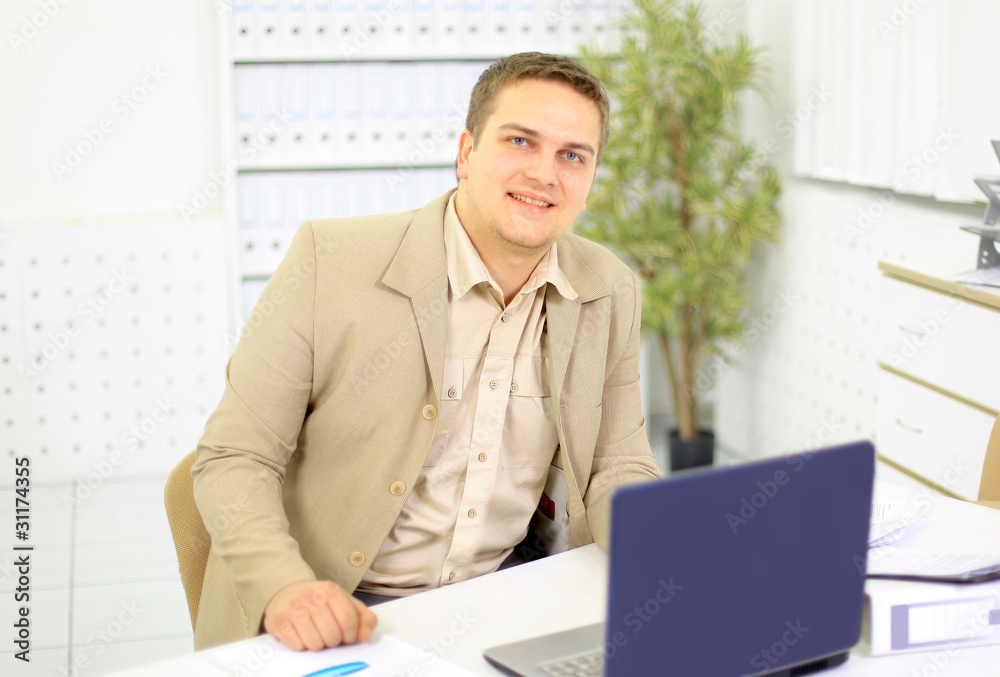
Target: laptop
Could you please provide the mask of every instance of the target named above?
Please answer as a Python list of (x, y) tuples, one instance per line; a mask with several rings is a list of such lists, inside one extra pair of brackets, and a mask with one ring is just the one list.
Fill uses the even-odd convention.
[(662, 480), (619, 488), (612, 496), (607, 622), (490, 648), (484, 658), (506, 672), (525, 677), (545, 677), (593, 674), (616, 677), (643, 675), (733, 677), (767, 675), (793, 676), (809, 674), (843, 663), (860, 637), (866, 573), (858, 563), (866, 560), (876, 452), (870, 442), (858, 442), (734, 466), (687, 471)]

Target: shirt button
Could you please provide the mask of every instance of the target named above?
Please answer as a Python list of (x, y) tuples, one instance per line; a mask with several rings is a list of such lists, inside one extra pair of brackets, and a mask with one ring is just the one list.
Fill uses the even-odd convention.
[(389, 490), (391, 494), (395, 496), (399, 496), (403, 494), (405, 490), (405, 483), (398, 481), (391, 483)]
[(451, 571), (448, 577), (448, 580), (454, 580), (456, 576), (456, 572), (455, 571)]
[(480, 453), (478, 457), (479, 461), (484, 463), (487, 459), (487, 454), (485, 453)]
[(497, 386), (498, 387), (499, 383), (497, 380), (493, 380), (491, 381), (490, 381), (489, 385), (492, 390), (496, 390)]
[(437, 413), (437, 409), (432, 405), (426, 405), (422, 410), (422, 415), (424, 419), (428, 420), (432, 420), (436, 417)]
[(365, 562), (365, 556), (360, 552), (355, 552), (350, 555), (349, 560), (351, 564), (356, 567), (362, 566)]
[(504, 312), (500, 318), (502, 322), (507, 322), (509, 318), (509, 313), (505, 312)]
[(475, 518), (477, 514), (476, 510), (471, 508), (468, 512), (468, 516), (471, 518)]
[(518, 386), (516, 383), (512, 383), (510, 388), (510, 392), (515, 393), (518, 391)]
[(457, 390), (454, 388), (452, 388), (448, 390), (448, 397), (453, 398), (457, 397)]

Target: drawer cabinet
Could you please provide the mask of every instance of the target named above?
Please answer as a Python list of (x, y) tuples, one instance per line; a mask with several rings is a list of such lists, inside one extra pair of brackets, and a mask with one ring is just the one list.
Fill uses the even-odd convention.
[(970, 501), (977, 498), (989, 435), (1000, 408), (1000, 295), (997, 289), (964, 287), (944, 277), (883, 263), (880, 296), (880, 333), (877, 428), (879, 453), (929, 485)]

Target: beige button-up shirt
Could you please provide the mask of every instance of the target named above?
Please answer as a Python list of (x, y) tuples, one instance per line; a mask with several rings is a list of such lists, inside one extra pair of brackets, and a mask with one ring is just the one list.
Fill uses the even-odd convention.
[(557, 247), (553, 244), (510, 305), (504, 308), (503, 292), (487, 270), (457, 216), (452, 195), (443, 218), (449, 283), (447, 330), (442, 401), (436, 435), (420, 475), (393, 528), (357, 589), (387, 596), (402, 596), (495, 571), (524, 535), (538, 503), (558, 441), (541, 344), (545, 323), (545, 284), (550, 284), (563, 296), (572, 300), (578, 296), (559, 269)]

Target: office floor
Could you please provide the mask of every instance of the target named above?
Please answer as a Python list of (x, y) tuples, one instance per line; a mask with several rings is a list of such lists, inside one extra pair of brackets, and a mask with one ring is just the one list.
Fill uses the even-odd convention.
[[(31, 663), (16, 660), (12, 637), (0, 643), (0, 674), (7, 676), (69, 675), (73, 677), (93, 677), (192, 651), (192, 633), (176, 557), (163, 505), (164, 476), (108, 481), (93, 488), (82, 485), (35, 485), (31, 487), (30, 552)], [(5, 623), (17, 617), (14, 597), (20, 575), (13, 565), (17, 557), (12, 548), (0, 556), (0, 595)], [(12, 488), (0, 489), (0, 501), (12, 511), (16, 497)]]

